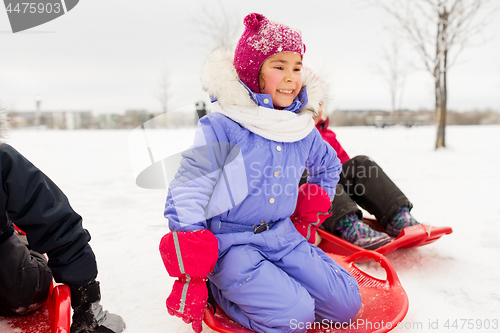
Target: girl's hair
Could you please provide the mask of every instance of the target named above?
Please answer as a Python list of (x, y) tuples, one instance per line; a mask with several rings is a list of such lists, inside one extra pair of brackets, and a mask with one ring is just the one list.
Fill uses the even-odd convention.
[(258, 81), (259, 71), (262, 64), (267, 58), (277, 53), (284, 52), (294, 52), (299, 53), (302, 57), (305, 52), (305, 45), (302, 41), (302, 35), (300, 31), (289, 27), (285, 25), (268, 20), (264, 15), (256, 13), (251, 13), (244, 18), (245, 31), (240, 38), (235, 50), (234, 61), (234, 66), (241, 81), (251, 90), (256, 93), (260, 93)]

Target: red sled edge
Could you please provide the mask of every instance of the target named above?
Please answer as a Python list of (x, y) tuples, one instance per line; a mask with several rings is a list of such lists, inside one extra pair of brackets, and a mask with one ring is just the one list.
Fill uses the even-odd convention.
[(61, 284), (55, 286), (49, 298), (48, 302), (50, 301), (52, 304), (48, 307), (51, 314), (51, 320), (54, 333), (70, 333), (71, 309), (71, 299), (70, 288), (66, 285)]
[[(436, 227), (426, 224), (421, 224), (403, 229), (400, 235), (389, 243), (373, 251), (385, 255), (394, 251), (400, 248), (405, 249), (417, 247), (429, 244), (437, 240), (446, 234), (451, 234), (453, 231), (451, 227)], [(351, 255), (364, 249), (346, 241), (322, 229), (318, 229), (318, 234), (324, 239), (319, 245), (319, 247), (326, 252), (343, 255)], [(366, 222), (379, 227), (378, 223), (374, 220), (370, 219), (365, 219)]]
[(24, 333), (69, 333), (70, 329), (71, 309), (70, 290), (67, 285), (59, 284), (57, 286), (53, 280), (52, 282), (47, 300), (41, 307), (32, 313), (22, 316), (1, 317), (15, 332)]

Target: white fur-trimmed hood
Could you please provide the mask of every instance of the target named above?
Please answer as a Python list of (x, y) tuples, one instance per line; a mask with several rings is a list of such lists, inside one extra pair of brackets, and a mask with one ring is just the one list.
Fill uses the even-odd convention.
[[(253, 102), (244, 86), (238, 81), (239, 77), (233, 65), (234, 52), (228, 48), (218, 48), (211, 53), (204, 65), (202, 77), (202, 84), (203, 88), (211, 96), (215, 97), (221, 107), (230, 106), (253, 107), (258, 106)], [(314, 74), (309, 68), (302, 67), (302, 85), (307, 87), (308, 104), (301, 109), (298, 113), (311, 112), (315, 117), (318, 111), (320, 102), (325, 102), (325, 91), (322, 83), (318, 75)]]

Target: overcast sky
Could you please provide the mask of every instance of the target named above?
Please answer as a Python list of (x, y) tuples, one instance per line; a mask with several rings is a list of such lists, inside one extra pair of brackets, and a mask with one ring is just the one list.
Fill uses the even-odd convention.
[[(161, 106), (155, 96), (159, 88), (158, 81), (163, 71), (167, 70), (171, 88), (170, 110), (176, 109), (208, 98), (201, 88), (199, 79), (203, 62), (209, 51), (209, 41), (199, 30), (196, 20), (203, 20), (206, 16), (203, 6), (214, 15), (223, 9), (238, 22), (238, 37), (243, 30), (243, 17), (250, 12), (259, 12), (274, 20), (301, 30), (307, 47), (304, 64), (324, 73), (330, 85), (331, 99), (329, 109), (391, 109), (388, 87), (376, 69), (382, 62), (383, 47), (389, 48), (391, 36), (386, 27), (390, 27), (390, 18), (378, 9), (366, 6), (361, 0), (337, 0), (285, 1), (263, 0), (243, 1), (227, 0), (213, 1), (189, 0), (175, 1), (155, 0), (141, 1), (119, 0), (81, 0), (73, 10), (55, 20), (21, 33), (12, 34), (5, 9), (0, 8), (0, 96), (13, 110), (34, 110), (34, 96), (42, 96), (42, 110), (91, 110), (96, 113), (123, 112), (129, 109), (145, 109), (152, 112), (160, 110)], [(457, 110), (485, 109), (489, 108), (500, 111), (500, 13), (496, 12), (490, 19), (487, 29), (473, 40), (475, 46), (464, 49), (448, 76), (449, 108)], [(413, 70), (407, 77), (402, 107), (412, 109), (433, 108), (433, 79), (426, 71)], [(403, 63), (416, 58), (414, 50), (403, 44), (401, 49)]]

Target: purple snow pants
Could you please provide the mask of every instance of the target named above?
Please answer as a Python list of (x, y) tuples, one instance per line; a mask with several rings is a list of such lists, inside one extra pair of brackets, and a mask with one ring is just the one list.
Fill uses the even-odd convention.
[(271, 229), (258, 234), (247, 232), (220, 234), (216, 235), (219, 241), (219, 259), (212, 273), (208, 276), (211, 282), (211, 287), (215, 300), (230, 317), (243, 326), (256, 332), (305, 332), (307, 323), (325, 320), (337, 322), (346, 322), (355, 317), (361, 306), (361, 300), (356, 280), (320, 249), (308, 243), (296, 230), (290, 220), (286, 219), (275, 224)]

